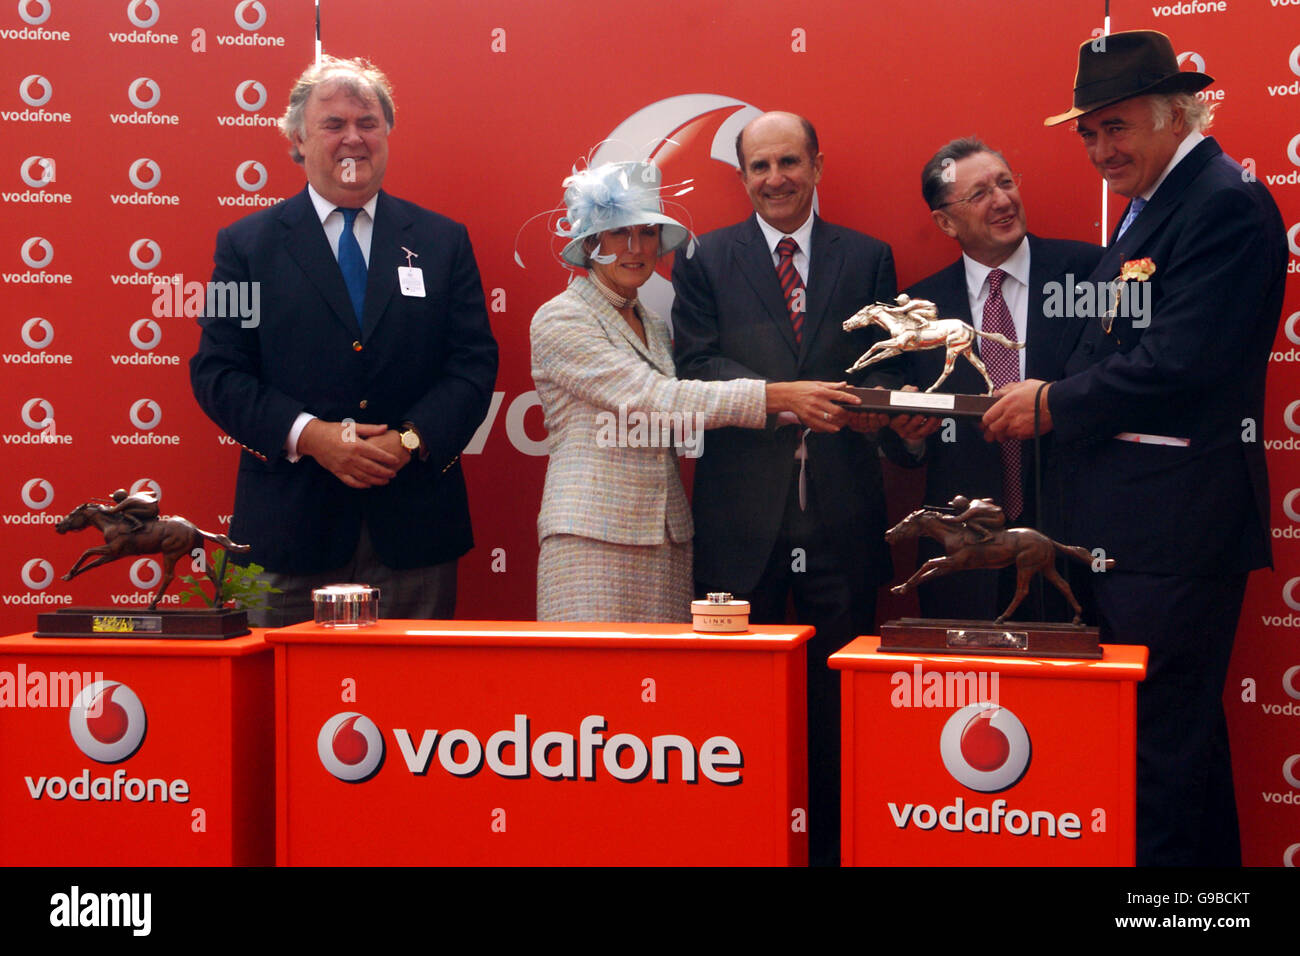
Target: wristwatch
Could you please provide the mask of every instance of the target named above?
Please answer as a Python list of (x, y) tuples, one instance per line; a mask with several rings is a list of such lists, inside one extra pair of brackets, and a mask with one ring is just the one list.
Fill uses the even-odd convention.
[(403, 423), (403, 427), (399, 434), (402, 446), (413, 458), (420, 454), (423, 444), (419, 433), (411, 423)]

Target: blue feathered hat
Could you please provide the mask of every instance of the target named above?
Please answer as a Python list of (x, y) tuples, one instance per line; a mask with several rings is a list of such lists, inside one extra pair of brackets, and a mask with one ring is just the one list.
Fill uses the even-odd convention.
[(660, 197), (661, 172), (655, 164), (644, 162), (614, 162), (576, 172), (563, 181), (566, 213), (556, 225), (556, 236), (571, 239), (560, 254), (564, 261), (578, 267), (586, 267), (588, 257), (582, 245), (585, 239), (601, 232), (638, 224), (657, 224), (661, 226), (659, 255), (663, 255), (683, 245), (690, 237), (690, 231), (676, 220), (664, 214)]

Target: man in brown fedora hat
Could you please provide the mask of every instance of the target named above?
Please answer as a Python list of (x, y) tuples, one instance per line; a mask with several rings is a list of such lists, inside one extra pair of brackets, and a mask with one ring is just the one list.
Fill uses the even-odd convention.
[(1103, 640), (1149, 646), (1148, 678), (1138, 687), (1138, 863), (1142, 865), (1238, 865), (1240, 854), (1222, 693), (1248, 571), (1271, 565), (1267, 480), (1261, 431), (1267, 362), (1282, 307), (1287, 253), (1283, 222), (1268, 191), (1205, 134), (1213, 111), (1193, 94), (1214, 81), (1204, 74), (1180, 72), (1169, 38), (1152, 30), (1101, 37), (1081, 45), (1072, 109), (1045, 121), (1050, 126), (1074, 119), (1089, 158), (1115, 192), (1131, 200), (1084, 292), (1091, 292), (1062, 337), (1064, 376), (1050, 384), (1032, 379), (1010, 387), (983, 419), (988, 438), (1031, 438), (1037, 408), (1041, 431), (1051, 431), (1071, 506), (1061, 533), (1101, 543), (1116, 569), (1093, 578)]

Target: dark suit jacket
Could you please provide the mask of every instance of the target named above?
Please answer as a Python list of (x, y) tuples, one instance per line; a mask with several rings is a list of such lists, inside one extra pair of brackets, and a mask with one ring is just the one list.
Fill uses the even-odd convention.
[[(352, 558), (364, 519), (381, 561), (398, 570), (453, 560), (473, 546), (465, 486), (457, 457), (487, 413), (495, 380), (498, 352), (488, 324), (480, 279), (467, 232), (461, 224), (380, 192), (374, 218), (363, 323), (358, 327), (342, 275), (306, 190), (293, 198), (238, 221), (218, 233), (213, 282), (258, 282), (261, 308), (254, 327), (242, 328), (239, 317), (205, 316), (199, 350), (190, 363), (192, 384), (198, 402), (216, 423), (245, 447), (239, 466), (231, 538), (253, 545), (247, 558), (277, 572), (303, 574), (335, 569)], [(304, 410), (325, 420), (388, 424), (415, 423), (428, 449), (427, 459), (413, 459), (385, 487), (350, 489), (309, 457), (291, 464), (282, 451), (295, 417)], [(427, 295), (407, 297), (398, 290), (397, 268), (408, 263), (403, 246), (417, 253)]]
[[(796, 344), (771, 255), (754, 216), (744, 222), (702, 236), (692, 257), (679, 252), (673, 265), (675, 351), (678, 377), (714, 380), (753, 378), (778, 381), (805, 379), (844, 381), (847, 368), (880, 337), (874, 330), (845, 333), (841, 323), (869, 302), (892, 299), (897, 287), (890, 247), (875, 238), (816, 219), (812, 232), (807, 303), (801, 346)], [(708, 585), (746, 594), (758, 583), (781, 527), (801, 428), (771, 426), (763, 430), (730, 428), (709, 430), (694, 476), (695, 579)], [(885, 509), (880, 466), (875, 443), (847, 427), (834, 435), (809, 435), (808, 483), (817, 507), (835, 515), (834, 545), (851, 567), (863, 569), (863, 585), (873, 587), (892, 576), (884, 539)], [(902, 369), (873, 367), (870, 379), (855, 384), (902, 384)]]
[[(1266, 367), (1282, 306), (1287, 256), (1285, 231), (1277, 208), (1262, 183), (1244, 181), (1243, 171), (1211, 138), (1197, 145), (1171, 172), (1124, 235), (1112, 242), (1091, 278), (1102, 283), (1119, 276), (1123, 262), (1149, 256), (1156, 268), (1150, 279), (1151, 308), (1146, 328), (1120, 315), (1108, 335), (1097, 318), (1075, 319), (1062, 341), (1065, 378), (1051, 386), (1048, 399), (1073, 507), (1069, 517), (1079, 539), (1104, 548), (1120, 570), (1167, 574), (1202, 575), (1245, 571), (1271, 564), (1263, 423)], [(1124, 431), (1189, 439), (1186, 448), (1115, 440)]]
[[(1027, 310), (1026, 377), (1051, 381), (1061, 377), (1060, 339), (1068, 323), (1062, 312), (1063, 296), (1073, 296), (1074, 285), (1090, 275), (1104, 251), (1100, 246), (1069, 240), (1042, 239), (1029, 234), (1030, 268)], [(985, 441), (974, 419), (960, 417), (928, 439), (925, 504), (944, 505), (958, 494), (1003, 500), (1002, 464), (998, 444)], [(927, 582), (918, 591), (924, 616), (991, 619), (1001, 612), (995, 572), (964, 572)], [(979, 328), (970, 313), (964, 262), (962, 258), (907, 290), (911, 296), (935, 301), (942, 318), (958, 318)], [(942, 348), (908, 353), (908, 382), (923, 390), (933, 384), (942, 372), (945, 356)], [(937, 389), (950, 394), (984, 394), (988, 385), (969, 362), (959, 358), (952, 373)], [(1037, 526), (1034, 471), (1034, 442), (1024, 442), (1022, 449), (1022, 486), (1025, 509), (1016, 524)], [(1052, 534), (1057, 524), (1053, 506), (1057, 497), (1054, 476), (1049, 470), (1044, 482), (1043, 530)], [(926, 540), (918, 550), (922, 560), (942, 553), (936, 544)], [(1050, 435), (1041, 442), (1044, 460), (1050, 450)], [(1027, 616), (1039, 616), (1032, 604), (1026, 607)]]

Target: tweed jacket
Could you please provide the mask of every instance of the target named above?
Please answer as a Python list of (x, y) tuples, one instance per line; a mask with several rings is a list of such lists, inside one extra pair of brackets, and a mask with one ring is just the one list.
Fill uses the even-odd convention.
[[(532, 374), (545, 415), (550, 454), (538, 524), (539, 541), (552, 534), (573, 534), (620, 544), (650, 545), (691, 540), (693, 525), (670, 436), (684, 434), (693, 442), (705, 440), (698, 426), (762, 427), (766, 422), (764, 382), (752, 379), (721, 382), (679, 381), (675, 376), (669, 328), (660, 317), (637, 305), (647, 335), (645, 345), (585, 276), (575, 277), (565, 291), (539, 308), (530, 325)], [(684, 420), (691, 431), (680, 430)]]

